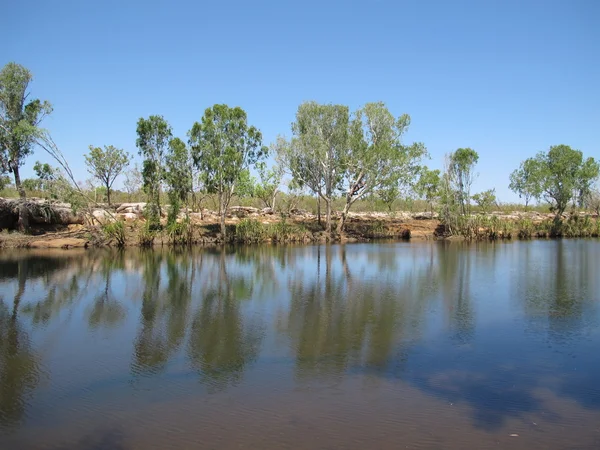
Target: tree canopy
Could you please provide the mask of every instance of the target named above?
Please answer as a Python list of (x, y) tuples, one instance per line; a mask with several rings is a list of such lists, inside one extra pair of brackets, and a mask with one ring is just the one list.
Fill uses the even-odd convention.
[(89, 146), (89, 154), (84, 155), (86, 164), (88, 168), (88, 172), (95, 178), (101, 182), (106, 189), (107, 201), (109, 206), (111, 203), (111, 192), (112, 186), (117, 177), (120, 175), (130, 162), (130, 158), (127, 152), (111, 145), (102, 147)]
[(222, 237), (226, 237), (225, 215), (237, 183), (244, 172), (266, 157), (268, 149), (262, 145), (262, 135), (256, 127), (248, 125), (246, 112), (240, 107), (232, 107), (222, 104), (216, 104), (212, 107), (206, 109), (201, 121), (194, 124), (188, 134), (194, 163), (200, 170), (200, 174), (208, 191), (217, 194)]

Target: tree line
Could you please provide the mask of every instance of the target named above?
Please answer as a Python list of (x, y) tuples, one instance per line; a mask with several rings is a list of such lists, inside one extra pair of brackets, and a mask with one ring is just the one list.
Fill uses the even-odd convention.
[[(109, 145), (102, 147), (90, 146), (85, 161), (88, 172), (104, 187), (109, 205), (114, 182), (120, 175), (125, 174), (125, 186), (134, 187), (139, 181), (147, 199), (146, 217), (149, 229), (160, 229), (161, 195), (166, 193), (169, 203), (168, 222), (173, 223), (182, 207), (187, 211), (201, 193), (215, 195), (217, 202), (222, 237), (226, 234), (225, 219), (232, 197), (246, 191), (259, 198), (269, 207), (274, 207), (285, 175), (289, 177), (288, 192), (298, 191), (307, 192), (317, 198), (319, 211), (324, 204), (325, 231), (329, 236), (333, 231), (333, 199), (344, 198), (335, 232), (343, 233), (348, 215), (355, 202), (368, 196), (377, 196), (389, 205), (402, 194), (412, 192), (427, 201), (432, 211), (437, 207), (442, 221), (450, 223), (457, 218), (470, 216), (472, 201), (487, 212), (496, 204), (495, 189), (473, 194), (470, 190), (477, 175), (475, 168), (480, 156), (472, 148), (459, 148), (446, 156), (443, 170), (431, 170), (424, 163), (429, 155), (422, 142), (406, 144), (403, 139), (410, 125), (410, 115), (395, 116), (382, 101), (369, 103), (353, 112), (345, 105), (325, 104), (309, 101), (299, 106), (288, 137), (281, 135), (269, 146), (264, 145), (261, 131), (248, 122), (247, 114), (242, 108), (216, 104), (206, 109), (200, 120), (193, 123), (185, 139), (173, 136), (172, 128), (163, 116), (154, 115), (138, 120), (136, 146), (142, 159), (141, 171), (129, 168), (131, 157), (125, 150)], [(11, 174), (20, 197), (25, 199), (28, 185), (64, 187), (58, 198), (72, 199), (75, 180), (68, 165), (40, 123), (53, 111), (50, 102), (30, 98), (28, 87), (33, 77), (25, 67), (10, 62), (0, 72), (0, 184), (9, 184)], [(524, 161), (510, 176), (509, 188), (523, 199), (526, 206), (534, 199), (547, 202), (559, 218), (569, 206), (597, 208), (598, 192), (594, 185), (600, 173), (598, 161), (566, 145), (557, 145)], [(34, 168), (37, 180), (21, 180), (20, 169), (38, 145), (58, 160), (61, 169), (37, 162)], [(267, 161), (270, 154), (275, 162), (268, 168)], [(252, 171), (258, 174), (258, 181), (250, 177)]]

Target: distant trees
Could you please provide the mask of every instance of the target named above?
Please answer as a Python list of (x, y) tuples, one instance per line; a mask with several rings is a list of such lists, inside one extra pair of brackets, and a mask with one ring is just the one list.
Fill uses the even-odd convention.
[(540, 152), (534, 158), (530, 158), (523, 162), (520, 168), (512, 174), (510, 188), (517, 193), (527, 192), (531, 197), (543, 198), (551, 204), (557, 218), (563, 214), (569, 204), (583, 206), (586, 198), (591, 192), (592, 185), (599, 175), (600, 169), (598, 162), (591, 157), (584, 159), (581, 151), (573, 149), (566, 145), (551, 146), (548, 152)]
[(440, 170), (431, 170), (425, 167), (421, 170), (420, 175), (415, 187), (415, 191), (426, 200), (430, 207), (432, 214), (433, 212), (433, 207), (434, 201), (440, 196), (440, 185), (441, 181), (440, 174)]
[(226, 237), (225, 217), (228, 206), (235, 191), (236, 185), (243, 173), (266, 157), (268, 149), (262, 146), (262, 135), (257, 128), (248, 125), (246, 112), (239, 107), (232, 108), (222, 104), (217, 104), (212, 107), (206, 109), (201, 121), (194, 124), (188, 134), (194, 164), (199, 170), (205, 186), (208, 191), (217, 195), (222, 238)]
[(490, 189), (473, 195), (472, 198), (479, 207), (482, 213), (486, 213), (490, 212), (491, 208), (496, 204), (496, 200), (495, 189)]
[(463, 216), (470, 213), (471, 186), (476, 176), (474, 169), (478, 161), (479, 157), (478, 153), (474, 150), (470, 148), (458, 148), (455, 152), (451, 153), (447, 159), (446, 176), (452, 194), (455, 198), (460, 208), (460, 211)]
[(90, 174), (99, 181), (106, 190), (107, 202), (110, 207), (111, 201), (111, 192), (112, 186), (117, 177), (121, 174), (130, 162), (130, 158), (127, 152), (111, 145), (102, 147), (89, 146), (89, 154), (84, 155), (86, 165)]

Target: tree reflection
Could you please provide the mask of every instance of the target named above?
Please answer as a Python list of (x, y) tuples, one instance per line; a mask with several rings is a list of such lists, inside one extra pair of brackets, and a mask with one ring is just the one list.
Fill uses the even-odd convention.
[(89, 326), (93, 329), (103, 326), (108, 327), (115, 327), (125, 318), (125, 309), (113, 293), (111, 287), (111, 280), (115, 271), (124, 267), (124, 255), (122, 251), (118, 251), (106, 256), (102, 261), (102, 275), (104, 278), (104, 287), (94, 299), (88, 317)]
[(188, 354), (192, 367), (198, 372), (201, 382), (205, 383), (211, 390), (220, 390), (238, 383), (242, 378), (247, 367), (257, 358), (263, 336), (263, 331), (259, 321), (243, 317), (241, 310), (241, 302), (252, 295), (252, 283), (242, 276), (229, 276), (227, 271), (226, 256), (223, 251), (217, 258), (218, 271), (210, 279), (204, 278), (206, 285), (201, 304), (194, 316), (191, 326), (191, 332), (188, 350)]
[[(298, 277), (290, 279), (291, 304), (284, 327), (291, 339), (296, 359), (296, 375), (301, 379), (320, 377), (340, 379), (350, 370), (357, 370), (379, 372), (398, 369), (398, 365), (403, 365), (404, 344), (419, 335), (428, 299), (419, 295), (423, 290), (423, 283), (428, 282), (427, 273), (432, 268), (428, 265), (407, 266), (402, 274), (398, 273), (399, 263), (391, 261), (389, 255), (383, 255), (384, 261), (379, 263), (370, 256), (368, 262), (377, 266), (379, 276), (375, 279), (354, 276), (346, 246), (331, 247), (317, 248), (315, 273), (313, 277)], [(324, 273), (319, 267), (324, 258)]]
[(18, 318), (17, 310), (13, 309), (12, 313), (4, 301), (0, 300), (0, 426), (11, 426), (20, 423), (24, 418), (27, 401), (37, 386), (40, 375), (40, 366), (39, 357), (33, 349), (28, 334), (23, 328)]

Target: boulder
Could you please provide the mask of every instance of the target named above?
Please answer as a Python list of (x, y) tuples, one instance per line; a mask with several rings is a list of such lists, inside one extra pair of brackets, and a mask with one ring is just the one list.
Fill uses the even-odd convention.
[(144, 202), (141, 202), (137, 203), (123, 203), (117, 207), (116, 212), (119, 213), (135, 213), (140, 215), (143, 213), (145, 206), (146, 208), (146, 203)]

